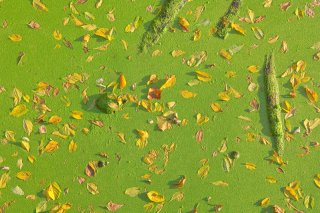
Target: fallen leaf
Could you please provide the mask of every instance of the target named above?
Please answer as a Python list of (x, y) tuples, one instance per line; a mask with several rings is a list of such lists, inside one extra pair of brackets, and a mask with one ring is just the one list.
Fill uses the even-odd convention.
[(59, 143), (56, 141), (51, 140), (44, 148), (44, 152), (50, 153), (56, 151), (59, 147)]
[(21, 171), (17, 173), (16, 176), (18, 179), (23, 180), (24, 180), (24, 181), (29, 179), (31, 176), (31, 172), (27, 171)]
[(23, 127), (28, 136), (30, 136), (31, 132), (32, 134), (33, 127), (33, 123), (29, 120), (23, 120)]
[(161, 90), (172, 87), (176, 83), (176, 79), (175, 75), (173, 75), (169, 77), (166, 81), (160, 88), (160, 90)]
[(108, 212), (109, 211), (114, 212), (121, 208), (122, 206), (123, 208), (123, 204), (118, 204), (114, 203), (111, 201), (109, 201), (107, 205)]
[(39, 29), (40, 28), (40, 24), (34, 21), (30, 21), (28, 24), (28, 26), (32, 29)]
[(184, 193), (182, 192), (177, 192), (173, 194), (170, 200), (171, 201), (178, 201), (179, 202), (183, 200), (184, 198)]
[(261, 199), (260, 206), (267, 206), (269, 204), (270, 200), (270, 198), (264, 198), (262, 201)]
[(212, 79), (211, 75), (206, 72), (202, 71), (196, 71), (197, 76), (198, 80), (205, 82), (208, 82), (212, 80)]
[(194, 93), (187, 90), (182, 90), (181, 92), (180, 90), (180, 95), (181, 93), (182, 97), (187, 99), (196, 97), (197, 95), (197, 93)]
[(62, 39), (62, 35), (59, 30), (55, 30), (54, 32), (53, 30), (53, 37), (57, 40), (61, 40)]
[(77, 143), (73, 140), (69, 143), (68, 150), (69, 148), (69, 152), (75, 152), (77, 149)]
[(129, 195), (131, 197), (136, 197), (140, 192), (140, 188), (136, 187), (129, 187), (131, 188), (127, 188), (124, 193), (127, 195)]
[(77, 120), (81, 120), (83, 117), (83, 112), (75, 110), (73, 112), (72, 110), (71, 117)]
[(94, 195), (99, 194), (98, 188), (96, 184), (92, 183), (87, 183), (87, 189), (90, 193)]
[(157, 203), (161, 203), (165, 201), (165, 200), (164, 196), (159, 194), (158, 192), (154, 191), (149, 191), (147, 194), (148, 199), (153, 202)]
[(44, 194), (47, 199), (55, 200), (59, 198), (61, 193), (61, 190), (59, 184), (57, 182), (53, 182), (44, 190)]
[(182, 17), (180, 17), (179, 20), (179, 24), (184, 32), (189, 32), (189, 27), (190, 25), (187, 19)]
[(10, 113), (11, 116), (16, 117), (20, 117), (28, 112), (28, 110), (26, 106), (27, 105), (21, 104), (16, 106), (15, 106)]
[(177, 57), (185, 54), (186, 53), (182, 50), (173, 50), (171, 53), (172, 57)]
[(255, 170), (256, 169), (256, 165), (253, 163), (246, 163), (244, 164), (247, 169), (250, 170)]
[(11, 34), (10, 36), (9, 34), (9, 39), (12, 41), (16, 42), (20, 42), (22, 40), (22, 36), (18, 34)]
[(211, 105), (211, 109), (215, 112), (223, 112), (223, 111), (219, 103), (212, 103)]
[(226, 182), (222, 181), (215, 181), (210, 183), (216, 186), (225, 186), (225, 187), (230, 185)]

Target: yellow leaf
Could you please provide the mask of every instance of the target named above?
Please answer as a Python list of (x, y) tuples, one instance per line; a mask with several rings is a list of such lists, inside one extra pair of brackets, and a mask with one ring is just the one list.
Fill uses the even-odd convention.
[(59, 198), (61, 191), (59, 184), (55, 182), (52, 182), (46, 189), (44, 192), (44, 196), (45, 195), (47, 199), (55, 200)]
[(92, 24), (85, 24), (87, 25), (82, 25), (81, 27), (86, 30), (88, 31), (92, 31), (96, 29), (98, 27), (96, 25)]
[(14, 87), (12, 94), (13, 100), (14, 102), (14, 106), (17, 106), (21, 101), (22, 96), (23, 96), (21, 91), (19, 89), (15, 88)]
[(182, 50), (173, 50), (171, 53), (172, 57), (177, 57), (182, 55), (186, 53)]
[(312, 90), (307, 87), (305, 87), (305, 90), (308, 98), (310, 102), (315, 103), (319, 102), (318, 101), (318, 96), (316, 92)]
[(47, 12), (48, 12), (48, 10), (46, 6), (39, 0), (33, 0), (33, 2), (32, 3), (34, 8)]
[(277, 183), (277, 181), (274, 177), (270, 176), (268, 176), (266, 177), (266, 181), (268, 181), (270, 183)]
[(201, 125), (208, 122), (209, 121), (209, 117), (205, 116), (204, 116), (200, 113), (198, 113), (196, 117), (197, 121), (197, 125)]
[(83, 115), (83, 112), (75, 110), (73, 112), (72, 110), (71, 117), (77, 120), (81, 120)]
[(172, 76), (168, 78), (164, 84), (160, 87), (160, 91), (161, 90), (172, 87), (172, 85), (173, 87), (176, 81), (176, 79), (175, 75), (172, 75)]
[(182, 97), (187, 99), (196, 97), (197, 95), (197, 93), (194, 93), (187, 90), (183, 90), (179, 93), (181, 93)]
[(255, 170), (256, 169), (256, 165), (253, 163), (245, 163), (245, 167), (250, 170)]
[(10, 179), (9, 173), (3, 173), (0, 177), (0, 189), (2, 189), (6, 187), (7, 183)]
[(27, 113), (28, 109), (27, 109), (26, 105), (22, 104), (15, 106), (10, 113), (10, 115), (15, 117), (19, 117)]
[(218, 95), (220, 99), (220, 100), (225, 101), (229, 101), (230, 99), (230, 97), (227, 92), (220, 92)]
[(319, 177), (316, 177), (314, 180), (314, 182), (319, 189), (320, 187), (320, 181)]
[(18, 34), (11, 34), (10, 36), (9, 34), (9, 39), (12, 41), (16, 42), (20, 42), (22, 40), (22, 36)]
[(211, 105), (211, 109), (215, 112), (223, 112), (222, 108), (221, 108), (220, 104), (216, 103), (212, 103)]
[(265, 206), (269, 204), (270, 200), (270, 198), (264, 198), (262, 201), (261, 199), (260, 206)]
[(202, 34), (200, 29), (197, 29), (194, 31), (193, 40), (196, 41), (200, 40)]
[(126, 86), (126, 80), (124, 75), (122, 74), (120, 74), (119, 81), (119, 86), (121, 90), (125, 88)]
[(62, 118), (56, 115), (52, 116), (51, 116), (48, 121), (49, 123), (53, 124), (57, 124), (61, 122), (62, 120)]
[(230, 185), (226, 182), (222, 181), (214, 181), (216, 182), (212, 182), (210, 183), (216, 186), (228, 186)]
[(69, 143), (69, 147), (67, 148), (69, 148), (69, 152), (75, 152), (77, 149), (77, 145), (75, 141), (73, 140)]
[(59, 30), (55, 30), (53, 33), (53, 37), (57, 40), (61, 40), (62, 39), (62, 35)]
[(21, 147), (27, 151), (28, 153), (30, 150), (30, 143), (28, 141), (22, 140), (21, 143)]
[(258, 72), (258, 66), (256, 65), (250, 65), (252, 66), (248, 66), (247, 69), (249, 72), (254, 73)]
[(28, 135), (29, 137), (32, 132), (33, 128), (33, 123), (29, 120), (23, 120), (23, 127), (25, 131)]
[(29, 155), (28, 158), (29, 162), (33, 164), (36, 160), (36, 159), (33, 155)]
[(208, 82), (212, 80), (212, 79), (211, 75), (206, 72), (200, 71), (196, 71), (197, 76), (198, 80), (205, 82)]
[(49, 152), (53, 152), (59, 148), (59, 143), (56, 141), (51, 140), (44, 148), (44, 152), (51, 153)]
[(76, 26), (81, 26), (85, 24), (75, 16), (76, 15), (71, 14), (72, 20)]
[(189, 27), (190, 25), (187, 19), (186, 19), (182, 17), (180, 17), (179, 20), (179, 24), (184, 32), (188, 32), (189, 31)]
[(147, 194), (148, 199), (153, 202), (157, 203), (161, 203), (165, 201), (165, 200), (164, 196), (159, 194), (158, 192), (154, 191), (149, 191)]
[(26, 181), (24, 180), (26, 180), (30, 178), (31, 176), (31, 172), (27, 171), (21, 171), (17, 173), (16, 176), (18, 179)]
[(113, 31), (112, 29), (110, 30), (107, 28), (100, 28), (96, 30), (95, 35), (96, 35), (100, 37), (110, 40), (111, 39), (108, 39), (108, 34), (109, 36), (111, 35)]
[(231, 25), (232, 29), (233, 29), (243, 35), (245, 35), (245, 30), (238, 24), (232, 23)]
[(221, 49), (219, 54), (221, 54), (219, 55), (228, 60), (230, 60), (232, 59), (232, 56), (229, 51), (225, 50), (226, 49)]
[(143, 99), (142, 101), (141, 99), (141, 104), (143, 108), (145, 108), (148, 112), (152, 112), (152, 103), (148, 100)]

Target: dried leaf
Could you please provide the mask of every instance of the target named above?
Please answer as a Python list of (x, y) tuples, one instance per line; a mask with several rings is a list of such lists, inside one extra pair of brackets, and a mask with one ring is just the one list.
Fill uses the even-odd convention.
[(107, 205), (108, 212), (109, 211), (114, 212), (121, 208), (122, 206), (123, 208), (123, 204), (118, 204), (114, 203), (111, 201), (109, 201)]
[(8, 182), (10, 179), (9, 173), (7, 172), (5, 173), (3, 173), (0, 177), (0, 189), (6, 188), (6, 186)]
[(62, 118), (56, 115), (52, 116), (51, 116), (48, 121), (49, 123), (53, 124), (57, 124), (61, 122), (62, 120)]
[(179, 202), (183, 200), (184, 198), (184, 193), (182, 192), (177, 192), (173, 194), (170, 200), (171, 201), (178, 201)]
[(196, 132), (196, 136), (194, 137), (196, 137), (196, 141), (199, 143), (202, 141), (203, 137), (203, 130), (199, 130)]
[(85, 173), (88, 177), (92, 177), (96, 175), (97, 171), (97, 169), (95, 163), (91, 161), (92, 162), (89, 162), (85, 169)]
[(305, 90), (308, 98), (310, 102), (315, 103), (319, 102), (318, 101), (318, 96), (316, 92), (312, 90), (307, 87), (305, 87)]
[(42, 11), (47, 12), (48, 12), (48, 10), (46, 6), (45, 7), (45, 3), (44, 5), (40, 0), (33, 0), (32, 3), (33, 7)]
[(251, 65), (247, 67), (247, 70), (252, 73), (257, 73), (258, 71), (258, 66), (256, 65)]
[(211, 109), (215, 112), (223, 112), (223, 111), (219, 103), (212, 103), (211, 105)]
[(30, 21), (28, 24), (28, 26), (32, 29), (39, 29), (40, 28), (40, 24), (34, 21)]
[(126, 86), (126, 80), (124, 75), (122, 74), (120, 74), (119, 81), (119, 86), (121, 90), (125, 88)]
[(82, 115), (83, 117), (83, 112), (75, 110), (73, 112), (72, 110), (71, 117), (77, 120), (81, 120), (83, 118)]
[(182, 17), (180, 17), (179, 20), (179, 24), (184, 32), (189, 32), (189, 27), (190, 25), (187, 19)]

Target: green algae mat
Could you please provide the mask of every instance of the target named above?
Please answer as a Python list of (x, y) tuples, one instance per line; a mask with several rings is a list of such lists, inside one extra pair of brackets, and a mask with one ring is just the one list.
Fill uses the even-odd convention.
[(319, 165), (320, 105), (318, 98), (320, 85), (319, 63), (320, 57), (319, 19), (320, 0), (289, 0), (170, 0), (166, 1), (148, 0), (84, 0), (62, 1), (36, 0), (20, 1), (0, 0), (0, 66), (0, 212), (131, 212), (193, 212), (276, 212), (320, 212), (320, 169)]

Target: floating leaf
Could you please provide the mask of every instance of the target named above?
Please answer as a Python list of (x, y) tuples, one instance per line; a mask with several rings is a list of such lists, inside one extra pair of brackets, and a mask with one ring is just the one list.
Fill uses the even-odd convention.
[(270, 198), (264, 198), (262, 201), (261, 199), (260, 206), (265, 206), (269, 204), (270, 200)]
[(85, 169), (85, 174), (90, 177), (92, 177), (96, 175), (97, 170), (96, 166), (94, 162), (89, 162)]
[(95, 5), (95, 6), (97, 9), (101, 7), (103, 2), (103, 0), (97, 0), (96, 4)]
[(61, 40), (62, 39), (62, 35), (59, 30), (55, 30), (53, 33), (53, 37), (57, 40)]
[(97, 185), (96, 185), (93, 183), (87, 183), (87, 189), (90, 193), (94, 195), (99, 194), (98, 188)]
[(216, 186), (225, 186), (225, 187), (230, 185), (226, 182), (222, 181), (214, 181), (216, 182), (212, 182), (210, 183)]
[(279, 35), (276, 35), (276, 36), (269, 38), (268, 43), (271, 44), (275, 43), (279, 38)]
[(114, 212), (121, 208), (122, 206), (123, 208), (123, 204), (118, 204), (114, 203), (111, 201), (109, 201), (107, 205), (108, 212), (109, 211)]
[(206, 72), (202, 71), (196, 71), (197, 76), (198, 80), (205, 82), (208, 82), (212, 80), (212, 79), (211, 75)]
[(131, 197), (136, 197), (140, 192), (140, 188), (136, 187), (130, 187), (132, 188), (127, 188), (124, 193), (127, 195), (129, 195)]
[(277, 181), (274, 177), (270, 176), (267, 176), (266, 179), (267, 182), (272, 183), (277, 183)]
[(27, 171), (21, 171), (17, 173), (16, 176), (18, 179), (23, 180), (24, 180), (24, 181), (29, 179), (31, 176), (31, 172)]
[(32, 3), (33, 7), (42, 11), (47, 12), (48, 12), (48, 10), (46, 6), (45, 7), (45, 3), (44, 5), (40, 0), (33, 0)]
[(62, 118), (56, 115), (52, 116), (51, 116), (48, 121), (49, 123), (53, 124), (57, 124), (61, 122), (62, 120)]
[(47, 199), (55, 200), (59, 198), (61, 193), (61, 190), (59, 184), (57, 182), (53, 182), (44, 190), (44, 194)]
[(187, 90), (183, 90), (179, 93), (183, 96), (182, 97), (187, 99), (196, 97), (197, 95), (197, 93), (194, 93)]
[(69, 152), (75, 152), (77, 149), (77, 143), (73, 140), (69, 143), (68, 150), (69, 148)]
[(72, 110), (71, 117), (77, 120), (81, 120), (83, 115), (83, 112), (75, 110), (73, 112)]
[(172, 75), (172, 76), (168, 78), (164, 84), (160, 87), (160, 91), (161, 90), (172, 87), (176, 83), (176, 79), (175, 75)]
[(56, 151), (59, 147), (59, 143), (56, 141), (51, 140), (44, 148), (44, 152), (50, 153)]
[(25, 194), (23, 190), (18, 186), (17, 186), (13, 188), (12, 191), (14, 194), (22, 196)]
[(231, 28), (243, 35), (245, 35), (245, 30), (238, 24), (232, 23), (231, 26)]
[(180, 17), (179, 20), (179, 24), (184, 32), (189, 32), (189, 27), (190, 25), (187, 19), (182, 17)]
[(26, 106), (27, 105), (21, 104), (16, 106), (15, 106), (10, 113), (10, 115), (16, 117), (20, 117), (28, 112), (28, 110)]
[(219, 103), (213, 103), (210, 105), (212, 110), (215, 112), (223, 112), (223, 111)]
[(159, 194), (158, 192), (154, 191), (149, 191), (147, 194), (148, 199), (153, 202), (157, 203), (161, 203), (165, 201), (165, 200), (164, 196)]
[(126, 80), (124, 75), (122, 74), (120, 74), (119, 81), (119, 86), (121, 90), (125, 88), (126, 86)]
[(203, 131), (202, 130), (198, 130), (196, 133), (196, 137), (195, 135), (196, 139), (196, 140), (199, 144), (202, 140), (203, 138)]
[(23, 120), (23, 127), (25, 131), (28, 135), (29, 137), (32, 132), (33, 128), (33, 123), (29, 120)]
[(178, 201), (179, 202), (183, 200), (184, 198), (184, 193), (182, 192), (177, 192), (173, 194), (170, 200), (171, 201)]
[(6, 188), (6, 186), (8, 182), (10, 179), (9, 173), (7, 172), (5, 173), (3, 173), (0, 177), (0, 189)]
[(246, 163), (244, 164), (247, 169), (250, 170), (255, 170), (256, 169), (256, 165), (253, 163)]
[(264, 35), (263, 31), (261, 29), (257, 27), (253, 27), (251, 28), (254, 33), (255, 37), (259, 40), (263, 39)]
[(202, 115), (201, 113), (197, 113), (196, 117), (197, 123), (197, 125), (201, 125), (208, 122), (209, 121), (209, 117), (207, 116)]
[(47, 208), (47, 202), (49, 202), (45, 200), (40, 202), (39, 202), (36, 207), (35, 211), (37, 212), (35, 213), (45, 212)]
[(40, 24), (34, 21), (30, 21), (28, 24), (28, 26), (32, 29), (39, 29), (40, 28)]
[(185, 54), (186, 53), (182, 50), (173, 50), (171, 53), (172, 57), (177, 57)]
[(305, 87), (305, 90), (308, 98), (310, 102), (315, 103), (319, 102), (318, 101), (318, 96), (316, 92), (312, 90), (307, 87)]
[(232, 59), (232, 55), (231, 54), (228, 50), (222, 49), (221, 49), (219, 53), (221, 57), (222, 56), (224, 59), (231, 60)]
[(220, 99), (220, 100), (225, 101), (229, 101), (230, 99), (230, 97), (227, 92), (220, 92), (218, 95)]
[(22, 36), (18, 34), (11, 34), (10, 36), (9, 34), (9, 39), (12, 41), (16, 42), (20, 42), (22, 40)]
[(256, 65), (251, 65), (247, 67), (247, 70), (252, 73), (254, 73), (258, 72), (258, 66)]

